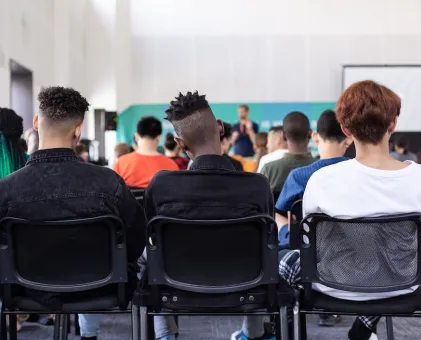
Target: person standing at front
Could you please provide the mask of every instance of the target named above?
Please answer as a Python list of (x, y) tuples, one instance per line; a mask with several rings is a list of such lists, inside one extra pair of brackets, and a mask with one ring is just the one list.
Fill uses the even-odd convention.
[(233, 137), (232, 141), (234, 146), (234, 154), (239, 155), (243, 157), (253, 157), (254, 155), (253, 143), (255, 142), (255, 137), (258, 132), (258, 124), (250, 120), (249, 115), (249, 108), (246, 104), (241, 104), (238, 109), (238, 114), (240, 121), (233, 126)]

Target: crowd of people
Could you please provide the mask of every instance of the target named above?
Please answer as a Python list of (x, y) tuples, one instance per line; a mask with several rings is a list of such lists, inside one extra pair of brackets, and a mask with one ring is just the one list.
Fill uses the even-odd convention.
[[(160, 120), (154, 117), (144, 117), (138, 122), (133, 146), (121, 143), (116, 146), (113, 170), (88, 163), (86, 150), (79, 144), (83, 122), (90, 103), (78, 92), (70, 88), (50, 87), (39, 92), (39, 113), (34, 119), (32, 130), (25, 134), (22, 144), (23, 129), (22, 118), (11, 109), (0, 108), (0, 218), (13, 217), (36, 221), (63, 220), (108, 215), (119, 216), (127, 229), (127, 245), (129, 268), (129, 289), (133, 290), (147, 266), (145, 225), (156, 215), (189, 219), (230, 219), (263, 214), (275, 216), (279, 232), (279, 277), (294, 289), (301, 289), (300, 250), (289, 250), (289, 224), (292, 203), (303, 198), (303, 215), (322, 213), (332, 217), (347, 218), (382, 216), (391, 214), (421, 212), (421, 189), (413, 184), (421, 173), (421, 168), (404, 139), (395, 140), (393, 153), (389, 149), (389, 140), (395, 129), (400, 114), (401, 102), (398, 96), (389, 89), (372, 81), (363, 81), (351, 85), (339, 98), (335, 111), (327, 110), (320, 114), (316, 131), (311, 131), (309, 118), (302, 112), (294, 111), (285, 116), (282, 126), (273, 126), (268, 133), (258, 132), (258, 125), (249, 118), (249, 108), (246, 104), (239, 107), (240, 122), (232, 126), (217, 119), (204, 95), (189, 92), (171, 101), (165, 117), (173, 126), (175, 134), (166, 134), (164, 144), (165, 156), (158, 151), (163, 130)], [(382, 299), (414, 292), (418, 287), (387, 293), (359, 293), (342, 291), (315, 284), (314, 289), (335, 298), (356, 301)], [(274, 335), (266, 331), (262, 317), (245, 317), (241, 330), (233, 330), (231, 340), (274, 339)], [(359, 316), (348, 333), (349, 340), (374, 340), (378, 317)], [(175, 340), (178, 330), (173, 317), (155, 317), (156, 339)], [(97, 339), (101, 315), (79, 314), (82, 339)], [(145, 188), (144, 207), (140, 206), (131, 192), (130, 188)], [(339, 320), (339, 316), (320, 317), (319, 325), (332, 326)], [(357, 151), (354, 160), (344, 157), (346, 150), (353, 142)], [(311, 138), (318, 147), (318, 157), (314, 158), (308, 149)], [(37, 294), (37, 299), (49, 303), (52, 294)], [(40, 250), (40, 258), (33, 258), (33, 264), (42, 263), (45, 253)], [(59, 248), (67, 241), (64, 237), (53, 246)]]

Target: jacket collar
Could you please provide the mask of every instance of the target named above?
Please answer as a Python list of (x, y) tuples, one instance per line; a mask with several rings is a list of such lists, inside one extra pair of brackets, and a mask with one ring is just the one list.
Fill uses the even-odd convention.
[(235, 171), (235, 169), (231, 162), (226, 157), (219, 155), (203, 155), (196, 158), (193, 162), (190, 168), (191, 171), (198, 170), (218, 170)]
[(26, 164), (27, 165), (33, 163), (61, 162), (80, 162), (80, 160), (72, 149), (64, 148), (56, 148), (54, 149), (46, 149), (37, 151), (31, 155), (29, 159)]

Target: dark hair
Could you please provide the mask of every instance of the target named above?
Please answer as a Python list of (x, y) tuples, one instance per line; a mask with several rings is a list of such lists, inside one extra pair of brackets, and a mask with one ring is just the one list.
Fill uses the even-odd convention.
[(256, 146), (262, 148), (266, 148), (267, 144), (268, 134), (267, 132), (261, 132), (256, 134), (255, 141)]
[(308, 118), (304, 113), (297, 111), (293, 111), (286, 116), (283, 121), (283, 129), (286, 139), (292, 142), (299, 143), (304, 142), (309, 140), (310, 123)]
[(22, 150), (26, 153), (28, 152), (28, 146), (26, 140), (22, 138), (21, 137), (19, 143)]
[(18, 116), (15, 111), (7, 108), (0, 108), (0, 178), (5, 177), (18, 170), (24, 166), (26, 159), (25, 153), (20, 144), (20, 138), (23, 132), (23, 121), (22, 117)]
[(400, 148), (403, 148), (404, 150), (404, 154), (407, 154), (409, 150), (409, 141), (404, 137), (400, 137), (395, 141), (394, 145)]
[(177, 144), (175, 140), (174, 135), (171, 133), (167, 133), (166, 136), (164, 145), (166, 149), (172, 151), (176, 148)]
[(193, 93), (189, 92), (184, 96), (183, 94), (179, 93), (179, 96), (175, 98), (176, 100), (170, 102), (170, 107), (165, 111), (167, 115), (166, 119), (171, 122), (181, 120), (187, 117), (196, 112), (201, 110), (210, 108), (210, 107), (206, 99), (206, 95), (199, 95), (197, 91)]
[(81, 155), (81, 154), (86, 152), (86, 148), (84, 144), (78, 144), (77, 146), (76, 144), (75, 151), (75, 152), (78, 156)]
[(224, 132), (223, 135), (220, 136), (220, 140), (227, 139), (231, 138), (232, 134), (232, 125), (229, 124), (225, 122), (222, 122), (224, 128)]
[(89, 108), (89, 104), (86, 99), (77, 91), (71, 88), (57, 87), (48, 87), (43, 89), (42, 89), (38, 96), (40, 104), (39, 108), (44, 117), (45, 117), (52, 122), (60, 122), (70, 120), (76, 120), (83, 121), (85, 113)]
[(348, 130), (359, 141), (370, 144), (378, 144), (382, 140), (390, 125), (400, 113), (401, 101), (399, 97), (392, 91), (386, 87), (375, 82), (367, 80), (355, 83), (346, 89), (337, 102), (336, 107), (337, 118), (340, 124)]
[(245, 104), (241, 104), (240, 106), (239, 104), (239, 110), (241, 108), (245, 110), (247, 112), (249, 112), (249, 106)]
[(320, 116), (317, 122), (317, 132), (323, 140), (334, 141), (340, 143), (346, 139), (346, 135), (344, 134), (338, 121), (337, 120), (335, 112), (331, 110), (325, 110)]
[(137, 132), (142, 138), (146, 137), (152, 139), (154, 139), (162, 134), (162, 125), (160, 121), (156, 118), (152, 116), (148, 116), (141, 119), (140, 119), (137, 125)]
[(283, 132), (283, 126), (275, 126), (271, 127), (269, 131), (272, 131), (276, 133), (279, 132)]

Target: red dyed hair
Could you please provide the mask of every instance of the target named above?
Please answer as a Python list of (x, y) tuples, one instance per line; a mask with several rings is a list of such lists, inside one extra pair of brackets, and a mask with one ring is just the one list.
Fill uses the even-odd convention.
[(386, 87), (375, 82), (367, 80), (355, 83), (348, 87), (339, 99), (336, 105), (336, 111), (337, 119), (341, 125), (345, 128), (360, 142), (371, 144), (376, 144), (380, 143), (387, 131), (390, 125), (400, 113), (401, 105), (401, 100), (395, 93)]

